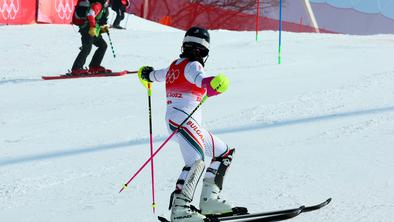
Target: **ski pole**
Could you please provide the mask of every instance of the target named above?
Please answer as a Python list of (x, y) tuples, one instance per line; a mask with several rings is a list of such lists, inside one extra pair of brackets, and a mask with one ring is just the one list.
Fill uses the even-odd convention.
[(202, 99), (201, 101), (194, 109), (183, 121), (171, 134), (159, 147), (151, 156), (150, 158), (145, 161), (145, 162), (136, 172), (123, 186), (120, 190), (119, 193), (120, 193), (125, 189), (127, 188), (129, 184), (142, 170), (157, 154), (167, 143), (180, 129), (183, 125), (199, 108), (206, 100), (208, 97), (206, 94)]
[[(148, 82), (148, 105), (149, 113), (148, 111), (149, 118), (149, 122), (150, 140), (150, 151), (151, 157), (153, 154), (153, 142), (152, 123), (152, 115), (151, 96), (152, 93), (151, 88), (151, 84), (152, 83)], [(156, 204), (155, 201), (155, 188), (154, 169), (154, 162), (152, 158), (151, 163), (151, 175), (152, 181), (152, 208), (154, 215), (155, 213)]]
[(116, 58), (116, 56), (113, 45), (110, 35), (109, 30), (107, 33), (109, 40), (110, 45), (112, 52), (114, 58)]

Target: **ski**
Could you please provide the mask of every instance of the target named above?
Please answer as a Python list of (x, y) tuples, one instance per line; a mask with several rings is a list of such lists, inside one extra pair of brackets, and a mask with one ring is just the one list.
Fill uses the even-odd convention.
[(328, 198), (327, 200), (319, 204), (314, 205), (306, 207), (303, 209), (302, 213), (307, 212), (318, 210), (326, 206), (331, 202), (332, 198)]
[[(324, 207), (330, 203), (332, 199), (330, 198), (323, 202), (315, 205), (307, 206), (301, 206), (297, 208), (282, 210), (266, 212), (249, 214), (218, 217), (210, 217), (210, 221), (213, 222), (268, 222), (281, 221), (293, 218), (303, 213), (318, 210)], [(164, 222), (169, 222), (168, 220), (162, 217), (158, 217), (159, 221)]]
[(82, 75), (72, 75), (68, 73), (66, 74), (55, 76), (42, 76), (42, 79), (45, 80), (53, 80), (66, 79), (85, 78), (104, 77), (111, 77), (122, 76), (128, 74), (133, 74), (138, 72), (136, 71), (129, 71), (125, 70), (124, 71), (105, 73), (98, 73)]
[[(315, 205), (309, 206), (302, 206), (298, 208), (296, 208), (284, 210), (275, 211), (260, 213), (251, 214), (239, 215), (224, 217), (218, 217), (219, 221), (237, 222), (246, 221), (263, 221), (261, 222), (277, 221), (289, 219), (294, 217), (297, 216), (302, 213), (314, 211), (320, 209), (324, 207), (330, 203), (332, 199), (330, 198), (323, 202)], [(252, 219), (256, 219), (256, 218), (261, 220), (250, 220)], [(233, 220), (233, 219), (237, 219), (238, 220)]]
[[(301, 213), (303, 208), (301, 206), (300, 208), (281, 214), (270, 215), (266, 215), (259, 213), (253, 214), (237, 215), (233, 216), (221, 217), (208, 216), (207, 218), (207, 222), (260, 222), (268, 222), (281, 221), (289, 219), (297, 216)], [(171, 222), (164, 218), (159, 216), (158, 219), (162, 222)]]
[(295, 209), (287, 211), (289, 212), (284, 213), (269, 215), (267, 215), (264, 213), (249, 214), (232, 216), (224, 217), (213, 218), (212, 222), (213, 221), (224, 222), (268, 222), (281, 221), (293, 218), (301, 214), (304, 207), (302, 205), (302, 207)]

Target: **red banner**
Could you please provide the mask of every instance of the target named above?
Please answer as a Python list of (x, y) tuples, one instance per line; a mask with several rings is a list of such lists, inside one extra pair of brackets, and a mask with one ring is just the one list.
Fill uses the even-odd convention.
[(36, 8), (37, 5), (35, 0), (0, 0), (0, 24), (30, 24), (35, 22)]
[(38, 0), (38, 5), (37, 22), (41, 23), (60, 24), (70, 24), (72, 19), (74, 9), (75, 5), (77, 2), (77, 0)]

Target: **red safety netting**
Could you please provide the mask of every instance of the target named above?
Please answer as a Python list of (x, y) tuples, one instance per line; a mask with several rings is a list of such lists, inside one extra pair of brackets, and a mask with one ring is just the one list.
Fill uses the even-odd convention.
[[(210, 29), (247, 30), (279, 30), (279, 0), (130, 0), (129, 12), (144, 18), (185, 30), (192, 26), (197, 25)], [(389, 13), (388, 7), (394, 5), (390, 0), (369, 0), (379, 5), (379, 9), (368, 11), (367, 2), (352, 0), (282, 0), (282, 27), (284, 31), (301, 32), (320, 32), (356, 34), (394, 33), (394, 13)], [(74, 7), (77, 0), (0, 0), (0, 24), (30, 24), (35, 22), (57, 24), (70, 24)]]
[[(211, 29), (248, 30), (279, 30), (279, 0), (168, 0), (133, 0), (128, 10), (135, 15), (178, 28), (182, 29), (186, 29), (194, 25), (199, 25), (206, 28)], [(325, 2), (321, 3), (310, 1), (310, 10), (308, 10), (307, 1), (303, 0), (282, 0), (282, 10), (283, 30), (295, 32), (327, 32), (336, 33), (359, 34), (394, 33), (394, 20), (377, 13), (373, 14), (369, 13), (365, 13), (353, 8), (344, 9), (335, 7)], [(256, 19), (258, 4), (260, 5), (258, 23)]]
[(364, 35), (367, 34), (390, 33), (394, 33), (394, 20), (390, 18), (384, 16), (380, 13), (364, 13), (356, 10), (352, 8), (340, 8), (330, 5), (326, 3), (313, 3), (312, 6), (313, 10), (315, 13), (316, 17), (319, 27), (330, 30), (334, 30), (339, 33), (354, 34), (360, 34)]
[[(164, 24), (185, 30), (192, 26), (197, 25), (210, 29), (247, 30), (256, 30), (256, 23), (257, 1), (253, 0), (223, 1), (195, 0), (196, 1), (176, 0), (133, 0), (127, 11), (141, 17)], [(279, 5), (271, 2), (262, 2), (260, 6), (262, 14), (259, 16), (258, 27), (259, 30), (278, 30), (279, 26)], [(308, 24), (289, 21), (283, 21), (283, 29), (288, 31), (299, 32), (311, 32), (315, 29)], [(272, 11), (276, 11), (277, 17), (269, 17), (264, 15), (268, 10)], [(328, 30), (321, 30), (324, 32), (328, 32)], [(272, 2), (278, 2), (276, 0)]]

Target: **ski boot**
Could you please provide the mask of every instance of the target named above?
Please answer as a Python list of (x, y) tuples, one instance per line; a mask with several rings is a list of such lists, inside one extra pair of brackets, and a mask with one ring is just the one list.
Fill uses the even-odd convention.
[(69, 72), (69, 75), (76, 76), (88, 75), (90, 74), (89, 70), (81, 68), (75, 68), (70, 71), (72, 72)]
[(211, 221), (211, 220), (198, 212), (194, 207), (190, 205), (193, 199), (194, 193), (197, 185), (202, 174), (204, 170), (205, 166), (204, 162), (202, 160), (198, 160), (190, 167), (184, 167), (180, 177), (177, 182), (176, 190), (171, 194), (170, 204), (169, 209), (171, 209), (171, 222), (207, 222)]
[(236, 149), (231, 149), (227, 154), (221, 157), (217, 157), (213, 159), (210, 165), (207, 169), (205, 176), (203, 180), (203, 185), (200, 200), (200, 205), (199, 205), (202, 215), (226, 216), (246, 214), (248, 212), (246, 208), (242, 207), (234, 207), (228, 202), (220, 197), (220, 193), (222, 189), (223, 181), (226, 172), (232, 161), (233, 155)]
[(102, 73), (112, 73), (112, 70), (104, 68), (105, 67), (99, 66), (93, 66), (89, 67), (89, 72), (93, 74)]

